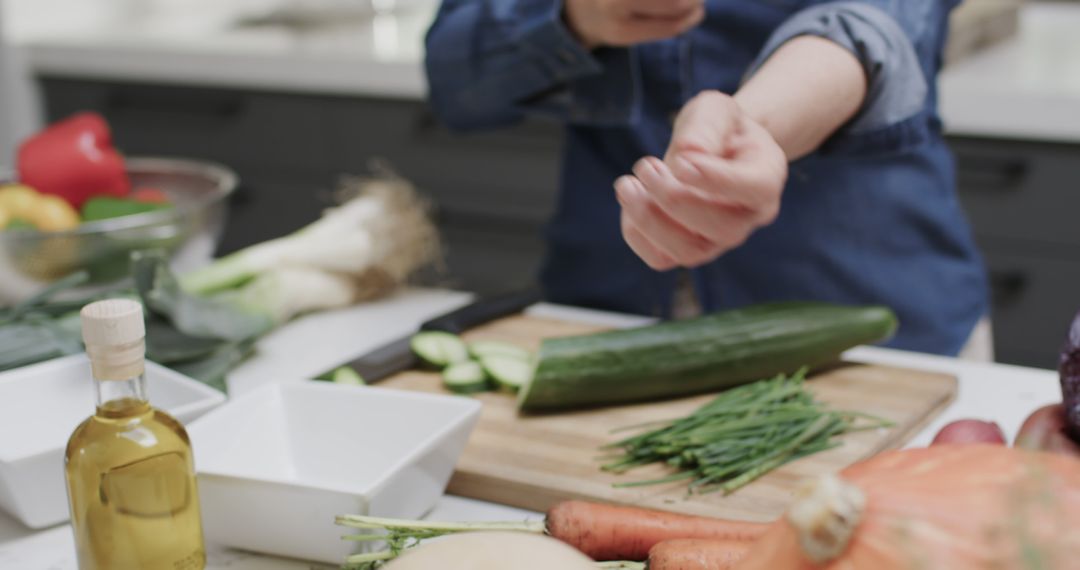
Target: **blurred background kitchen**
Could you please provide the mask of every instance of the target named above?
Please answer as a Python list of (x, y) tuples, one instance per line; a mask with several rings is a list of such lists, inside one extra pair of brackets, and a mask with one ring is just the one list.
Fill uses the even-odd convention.
[[(495, 133), (455, 136), (439, 126), (426, 105), (422, 38), (438, 4), (432, 0), (0, 0), (0, 157), (11, 157), (17, 141), (41, 125), (86, 109), (102, 113), (113, 127), (116, 145), (129, 155), (190, 157), (221, 162), (241, 176), (218, 253), (225, 253), (294, 230), (314, 220), (331, 201), (331, 190), (341, 174), (365, 171), (372, 157), (384, 158), (436, 202), (437, 220), (448, 248), (446, 285), (484, 293), (520, 287), (533, 281), (542, 251), (542, 228), (553, 207), (561, 127), (538, 121)], [(947, 66), (941, 80), (943, 118), (958, 160), (960, 194), (988, 263), (993, 283), (995, 342), (998, 361), (1054, 368), (1060, 336), (1077, 307), (1075, 283), (1080, 282), (1080, 236), (1075, 219), (1080, 207), (1080, 34), (1080, 1), (967, 0), (955, 16)]]

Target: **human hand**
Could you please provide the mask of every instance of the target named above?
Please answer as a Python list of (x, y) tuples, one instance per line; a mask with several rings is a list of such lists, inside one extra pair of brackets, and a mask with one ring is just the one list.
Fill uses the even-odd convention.
[(633, 174), (620, 177), (614, 185), (621, 208), (621, 228), (628, 245), (653, 269), (661, 270), (701, 265), (740, 245), (758, 228), (772, 222), (779, 213), (781, 195), (787, 176), (787, 157), (766, 129), (744, 113), (731, 97), (715, 91), (702, 92), (683, 107), (676, 121), (671, 142), (665, 158), (645, 157), (634, 165)]
[(567, 24), (583, 44), (590, 49), (601, 46), (626, 46), (674, 37), (699, 24), (705, 16), (704, 0), (565, 0), (564, 17)]

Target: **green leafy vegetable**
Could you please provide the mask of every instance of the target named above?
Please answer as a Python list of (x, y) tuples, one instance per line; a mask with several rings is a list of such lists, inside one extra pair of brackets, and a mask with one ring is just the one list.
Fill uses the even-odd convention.
[(77, 301), (51, 302), (52, 297), (87, 282), (87, 273), (80, 272), (59, 280), (38, 294), (12, 307), (0, 310), (0, 371), (12, 369), (59, 357), (82, 352), (81, 335), (77, 311), (84, 304), (97, 297)]
[(90, 199), (83, 206), (81, 214), (82, 219), (87, 222), (107, 219), (150, 212), (158, 210), (171, 208), (172, 204), (164, 203), (150, 203), (128, 198), (122, 198), (107, 196), (99, 196)]
[(684, 419), (627, 428), (654, 428), (649, 431), (608, 445), (605, 449), (618, 450), (616, 459), (603, 466), (603, 470), (620, 473), (651, 463), (667, 463), (679, 472), (666, 478), (617, 484), (619, 488), (687, 480), (691, 492), (722, 491), (729, 494), (785, 463), (838, 446), (837, 436), (853, 431), (891, 426), (891, 422), (856, 412), (834, 411), (815, 399), (804, 383), (806, 369), (788, 377), (783, 375), (728, 390)]
[(11, 230), (37, 230), (36, 226), (30, 222), (22, 218), (14, 218), (2, 229)]
[[(165, 252), (144, 248), (131, 256), (132, 282), (93, 298), (70, 301), (55, 300), (57, 294), (86, 282), (86, 273), (63, 280), (36, 297), (9, 309), (0, 309), (0, 371), (82, 351), (78, 312), (85, 303), (107, 296), (133, 296), (143, 303), (147, 329), (147, 358), (223, 390), (227, 372), (251, 353), (257, 338), (301, 313), (342, 307), (387, 293), (438, 255), (438, 237), (423, 201), (408, 182), (385, 171), (380, 177), (347, 179), (340, 190), (346, 201), (297, 234), (258, 244), (183, 277), (184, 287), (171, 272)], [(125, 215), (161, 206), (127, 200), (103, 199), (87, 203), (87, 219)], [(127, 270), (128, 258), (108, 258), (109, 263)]]
[(136, 289), (147, 310), (147, 358), (226, 392), (225, 378), (228, 372), (250, 354), (258, 337), (272, 329), (276, 323), (264, 313), (254, 312), (231, 304), (219, 298), (204, 298), (189, 294), (180, 289), (175, 277), (168, 269), (167, 256), (161, 251), (133, 253), (132, 269)]
[(179, 331), (187, 335), (204, 338), (213, 338), (232, 341), (241, 341), (258, 336), (270, 330), (276, 324), (268, 315), (213, 298), (204, 298), (189, 294), (180, 289), (178, 282), (168, 268), (167, 256), (161, 251), (135, 252), (132, 257), (132, 268), (136, 289), (148, 312), (168, 320)]
[(224, 343), (207, 356), (192, 360), (169, 363), (169, 367), (182, 374), (199, 380), (223, 392), (227, 392), (226, 377), (227, 373), (253, 352), (254, 339), (245, 341)]
[(0, 371), (11, 369), (83, 351), (79, 315), (81, 307), (94, 300), (106, 297), (138, 297), (146, 308), (147, 358), (224, 391), (226, 373), (250, 353), (257, 338), (273, 325), (264, 315), (251, 315), (219, 301), (197, 298), (180, 291), (168, 268), (165, 254), (161, 252), (144, 252), (133, 257), (135, 289), (117, 288), (89, 298), (53, 301), (54, 297), (84, 283), (87, 279), (84, 272), (61, 280), (39, 294), (15, 306), (0, 310)]

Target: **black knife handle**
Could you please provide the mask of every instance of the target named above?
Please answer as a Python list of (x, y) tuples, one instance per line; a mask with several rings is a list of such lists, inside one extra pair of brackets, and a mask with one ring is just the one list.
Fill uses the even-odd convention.
[(455, 334), (459, 334), (473, 327), (502, 317), (520, 312), (529, 306), (538, 302), (543, 298), (537, 289), (529, 289), (486, 298), (482, 298), (452, 312), (439, 316), (424, 323), (420, 326), (420, 330), (431, 331), (442, 331)]

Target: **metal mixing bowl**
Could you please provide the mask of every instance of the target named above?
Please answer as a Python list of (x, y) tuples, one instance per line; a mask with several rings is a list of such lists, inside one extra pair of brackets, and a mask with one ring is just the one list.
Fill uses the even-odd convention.
[(227, 198), (236, 189), (238, 178), (234, 172), (223, 166), (206, 162), (163, 158), (129, 158), (125, 161), (133, 188), (155, 188), (164, 192), (173, 204), (172, 208), (141, 214), (85, 223), (68, 232), (42, 232), (30, 229), (0, 231), (0, 305), (17, 302), (39, 291), (55, 280), (79, 270), (86, 270), (91, 278), (87, 288), (99, 288), (128, 276), (130, 252), (149, 249), (163, 249), (171, 252), (173, 265), (178, 272), (201, 265), (211, 259), (222, 232), (227, 214)]

